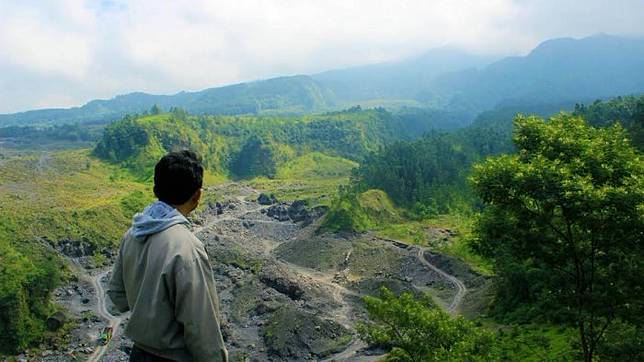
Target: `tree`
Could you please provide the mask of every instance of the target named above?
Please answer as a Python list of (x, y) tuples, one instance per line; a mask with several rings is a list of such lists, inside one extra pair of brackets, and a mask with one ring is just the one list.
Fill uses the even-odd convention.
[(582, 118), (560, 113), (546, 122), (536, 117), (516, 117), (513, 140), (519, 153), (492, 158), (476, 166), (471, 180), (476, 193), (487, 205), (476, 227), (478, 238), (473, 247), (480, 253), (494, 259), (505, 290), (498, 290), (500, 299), (516, 298), (521, 302), (556, 308), (550, 315), (560, 320), (575, 325), (579, 332), (579, 341), (584, 361), (591, 361), (606, 330), (616, 318), (631, 322), (641, 316), (643, 296), (640, 279), (644, 272), (642, 246), (644, 238), (644, 165), (641, 157), (630, 144), (625, 132), (619, 124), (604, 129), (588, 126)]
[(151, 108), (149, 112), (150, 115), (158, 115), (162, 113), (162, 111), (160, 107), (156, 104), (154, 104)]
[(438, 308), (427, 298), (416, 298), (410, 293), (403, 293), (399, 296), (395, 296), (392, 292), (383, 287), (379, 298), (369, 296), (364, 298), (365, 306), (371, 321), (358, 326), (358, 331), (362, 339), (371, 345), (379, 346), (391, 349), (386, 359), (390, 361), (487, 361), (493, 359), (493, 353), (494, 334), (477, 326), (461, 317), (453, 318), (448, 314)]

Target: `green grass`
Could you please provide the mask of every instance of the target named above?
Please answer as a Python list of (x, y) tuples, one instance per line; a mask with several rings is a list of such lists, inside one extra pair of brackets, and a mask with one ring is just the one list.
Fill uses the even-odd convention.
[(330, 205), (340, 186), (348, 184), (352, 168), (357, 167), (357, 163), (340, 157), (331, 156), (317, 152), (310, 152), (286, 162), (278, 167), (275, 178), (257, 177), (247, 182), (251, 186), (265, 193), (272, 193), (280, 200), (305, 200), (310, 206), (321, 205)]
[[(472, 232), (473, 220), (471, 216), (456, 214), (450, 214), (446, 215), (438, 215), (428, 219), (422, 220), (403, 220), (399, 222), (383, 223), (374, 229), (377, 236), (385, 238), (400, 240), (412, 244), (420, 245), (428, 247), (436, 251), (456, 257), (469, 265), (477, 272), (484, 275), (493, 275), (492, 265), (489, 261), (474, 253), (471, 249), (468, 242), (472, 237)], [(457, 234), (451, 238), (449, 243), (431, 243), (428, 237), (428, 228), (439, 229), (448, 229), (456, 232)]]
[(342, 231), (363, 232), (376, 229), (382, 225), (400, 221), (400, 211), (396, 209), (386, 193), (380, 190), (373, 189), (357, 194), (352, 192), (342, 193), (335, 198), (321, 226), (321, 230), (326, 231)]
[(340, 157), (331, 156), (318, 152), (310, 152), (285, 163), (277, 168), (276, 179), (287, 180), (327, 179), (346, 178), (350, 176), (352, 169), (358, 166), (356, 162)]
[(117, 244), (122, 234), (129, 225), (130, 218), (135, 210), (151, 200), (151, 184), (134, 181), (133, 177), (119, 169), (89, 156), (89, 150), (73, 150), (15, 158), (5, 162), (0, 172), (0, 217), (5, 221), (0, 228), (0, 236), (10, 237), (15, 240), (37, 240), (45, 238), (52, 240), (58, 240), (64, 238), (85, 238), (100, 246), (113, 246)]
[[(0, 297), (8, 303), (9, 309), (3, 311), (2, 318), (8, 317), (3, 313), (10, 313), (10, 323), (3, 326), (2, 350), (6, 352), (18, 351), (48, 335), (44, 328), (44, 320), (55, 308), (49, 301), (49, 294), (58, 284), (66, 271), (61, 272), (62, 261), (50, 248), (46, 240), (54, 243), (62, 239), (85, 240), (99, 247), (111, 248), (117, 245), (123, 233), (127, 228), (134, 209), (145, 203), (151, 186), (145, 183), (135, 182), (130, 174), (89, 156), (89, 150), (68, 150), (52, 152), (32, 153), (5, 158), (0, 169), (0, 256), (3, 266), (0, 271)], [(99, 266), (106, 261), (97, 253), (92, 260)]]

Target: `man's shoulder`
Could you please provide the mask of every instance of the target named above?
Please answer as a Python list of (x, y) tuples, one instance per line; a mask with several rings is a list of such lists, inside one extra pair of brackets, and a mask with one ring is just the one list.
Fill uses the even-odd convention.
[(151, 236), (149, 242), (153, 242), (161, 246), (162, 245), (166, 247), (168, 251), (181, 255), (188, 256), (188, 255), (192, 256), (198, 249), (203, 249), (203, 245), (199, 239), (183, 224), (176, 224), (158, 233)]

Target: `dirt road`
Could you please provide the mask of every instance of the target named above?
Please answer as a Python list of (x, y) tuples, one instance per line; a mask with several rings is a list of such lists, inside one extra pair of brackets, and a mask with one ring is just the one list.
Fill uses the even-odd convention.
[(456, 314), (461, 303), (464, 297), (467, 292), (467, 288), (463, 282), (454, 276), (446, 272), (432, 264), (425, 258), (424, 253), (425, 250), (419, 246), (417, 254), (417, 257), (420, 262), (427, 267), (452, 283), (457, 288), (457, 292), (452, 301), (447, 307), (447, 311), (451, 314)]
[[(117, 334), (123, 317), (121, 317), (110, 314), (106, 306), (106, 294), (102, 285), (101, 280), (103, 278), (108, 274), (109, 270), (91, 277), (91, 282), (96, 291), (97, 300), (96, 311), (97, 314), (107, 321), (109, 327), (113, 327), (113, 333), (112, 331), (113, 339)], [(89, 362), (98, 362), (107, 350), (109, 345), (109, 341), (106, 345), (97, 346), (92, 355), (88, 359)]]

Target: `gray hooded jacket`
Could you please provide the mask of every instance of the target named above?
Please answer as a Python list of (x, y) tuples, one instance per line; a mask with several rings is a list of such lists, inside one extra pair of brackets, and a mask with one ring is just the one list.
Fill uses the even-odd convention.
[(132, 310), (130, 320), (125, 330), (126, 335), (140, 348), (158, 356), (177, 361), (227, 361), (227, 355), (220, 329), (220, 313), (213, 275), (204, 246), (187, 228), (188, 220), (174, 208), (158, 200), (146, 208), (144, 212), (134, 216), (132, 226), (123, 238), (107, 292), (115, 305), (121, 312)]

